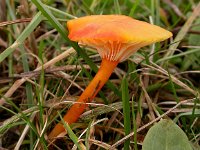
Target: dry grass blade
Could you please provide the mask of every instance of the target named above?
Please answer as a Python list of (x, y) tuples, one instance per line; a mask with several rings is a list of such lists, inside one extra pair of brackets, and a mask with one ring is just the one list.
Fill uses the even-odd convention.
[(33, 113), (38, 112), (38, 108), (35, 106), (36, 107), (32, 107), (26, 110), (21, 113), (19, 113), (6, 120), (1, 124), (0, 133), (4, 133), (5, 129), (6, 131), (6, 126), (10, 125), (8, 124), (13, 124), (13, 122), (16, 122), (22, 117), (22, 113), (23, 113), (24, 114), (28, 116), (29, 115)]
[(140, 78), (140, 82), (142, 89), (144, 93), (145, 98), (148, 105), (150, 116), (151, 116), (151, 120), (154, 120), (155, 118), (155, 117), (153, 109), (153, 103), (145, 88), (144, 84), (142, 80), (142, 75)]
[[(20, 79), (16, 81), (15, 82), (11, 87), (0, 100), (0, 105), (3, 105), (5, 103), (6, 99), (11, 97), (14, 92), (26, 81), (26, 78), (21, 78), (23, 79)], [(75, 53), (75, 50), (72, 48), (71, 48), (67, 50), (61, 54), (57, 56), (43, 65), (43, 69), (45, 69), (51, 66), (54, 66), (52, 65), (59, 61), (73, 53)], [(34, 70), (34, 71), (38, 71), (42, 70), (42, 66), (39, 67)]]
[[(67, 93), (69, 89), (72, 85), (73, 85), (79, 89), (79, 90), (84, 91), (84, 90), (81, 86), (74, 82), (74, 80), (78, 77), (75, 77), (73, 81), (71, 80), (69, 75), (61, 71), (57, 72), (52, 73), (58, 76), (61, 77), (62, 77), (62, 78), (67, 80), (71, 83), (69, 87), (66, 91)], [(62, 96), (65, 97), (65, 94)]]
[(7, 26), (5, 25), (10, 25), (18, 23), (30, 22), (32, 19), (33, 18), (26, 18), (22, 19), (19, 19), (11, 21), (0, 22), (0, 27)]
[[(22, 145), (22, 141), (23, 142), (25, 137), (29, 130), (30, 126), (27, 124), (24, 129), (14, 149), (15, 150), (19, 150), (21, 145)], [(30, 119), (32, 122), (35, 117), (36, 116), (36, 112), (32, 112), (34, 113), (30, 116)]]
[(114, 150), (118, 150), (116, 148), (112, 148), (112, 146), (104, 142), (92, 139), (89, 139), (89, 141), (93, 144), (98, 145), (98, 146), (103, 148), (105, 149)]
[(7, 43), (3, 40), (0, 38), (0, 46), (2, 46), (6, 48), (7, 47)]
[(174, 54), (175, 51), (179, 45), (182, 40), (185, 36), (189, 30), (193, 22), (200, 14), (200, 1), (196, 7), (195, 7), (193, 12), (179, 32), (175, 38), (172, 45), (169, 48), (169, 50), (164, 57), (166, 57)]
[[(65, 66), (60, 66), (48, 68), (45, 69), (45, 73), (52, 73), (62, 71), (71, 71), (77, 69), (75, 70), (80, 70), (83, 68), (79, 65), (67, 65)], [(27, 77), (39, 76), (41, 72), (42, 71), (28, 71), (30, 72), (26, 72), (19, 74), (14, 74), (14, 77), (20, 78)], [(83, 65), (84, 68), (88, 70), (90, 69), (89, 65)], [(67, 78), (71, 78), (70, 76)]]
[(163, 2), (170, 6), (178, 16), (184, 19), (187, 19), (185, 17), (178, 7), (170, 0), (163, 0)]
[[(190, 88), (189, 86), (182, 82), (174, 76), (172, 75), (171, 74), (171, 78), (173, 82), (182, 87), (188, 91), (190, 91), (194, 96), (198, 96), (199, 95), (198, 91), (196, 91)], [(161, 67), (156, 64), (152, 62), (151, 61), (152, 66), (148, 65), (145, 65), (149, 67), (149, 68), (153, 68), (152, 69), (162, 73), (168, 77), (169, 76), (167, 71)]]

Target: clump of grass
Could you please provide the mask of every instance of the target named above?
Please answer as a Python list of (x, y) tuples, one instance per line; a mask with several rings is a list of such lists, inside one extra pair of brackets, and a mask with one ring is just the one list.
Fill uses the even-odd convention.
[[(11, 1), (2, 0), (0, 12), (0, 77), (0, 111), (1, 115), (0, 120), (0, 133), (1, 147), (9, 149), (68, 149), (77, 148), (96, 149), (100, 148), (107, 149), (140, 149), (145, 136), (151, 125), (163, 118), (169, 117), (177, 123), (187, 135), (194, 148), (198, 149), (200, 137), (199, 122), (200, 109), (199, 92), (199, 87), (200, 59), (199, 55), (200, 47), (199, 43), (191, 41), (199, 38), (198, 23), (197, 19), (200, 12), (200, 3), (197, 1), (189, 1), (187, 4), (180, 1), (164, 1), (159, 2), (154, 0), (148, 1), (138, 1), (132, 2), (131, 0), (121, 1), (117, 0), (111, 1), (107, 0), (103, 1), (96, 0), (78, 1), (47, 1), (33, 0), (29, 2), (25, 0), (20, 1), (10, 0)], [(92, 14), (123, 14), (161, 26), (173, 32), (174, 36), (171, 40), (160, 43), (144, 48), (126, 61), (119, 64), (109, 81), (94, 101), (78, 121), (71, 126), (65, 125), (67, 130), (71, 134), (61, 136), (52, 142), (48, 141), (47, 135), (56, 123), (60, 121), (60, 116), (77, 98), (98, 69), (100, 61), (99, 57), (95, 51), (89, 48), (81, 47), (76, 43), (70, 41), (67, 36), (66, 21), (74, 18)]]

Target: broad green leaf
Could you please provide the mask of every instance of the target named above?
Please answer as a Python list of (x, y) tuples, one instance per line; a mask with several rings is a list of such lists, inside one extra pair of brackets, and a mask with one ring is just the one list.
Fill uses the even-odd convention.
[(175, 124), (172, 120), (164, 119), (158, 123), (153, 126), (148, 132), (144, 140), (142, 150), (192, 150), (192, 148), (185, 133), (180, 129), (178, 125)]

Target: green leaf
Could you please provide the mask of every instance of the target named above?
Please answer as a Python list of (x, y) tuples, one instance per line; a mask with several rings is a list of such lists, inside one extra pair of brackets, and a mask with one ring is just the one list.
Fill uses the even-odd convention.
[(142, 150), (192, 150), (192, 148), (185, 133), (172, 121), (171, 120), (163, 119), (158, 123), (153, 126), (148, 132), (144, 140)]

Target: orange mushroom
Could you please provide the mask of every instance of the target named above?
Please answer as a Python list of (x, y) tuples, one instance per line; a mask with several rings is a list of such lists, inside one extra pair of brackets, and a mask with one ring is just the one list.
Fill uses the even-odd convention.
[[(65, 122), (69, 124), (76, 122), (87, 106), (85, 103), (91, 102), (96, 95), (109, 78), (111, 74), (119, 62), (123, 61), (126, 59), (140, 48), (147, 45), (160, 41), (162, 41), (172, 36), (172, 33), (164, 29), (154, 25), (141, 21), (136, 20), (130, 17), (121, 15), (95, 15), (91, 16), (88, 16), (68, 21), (67, 25), (69, 32), (68, 36), (72, 41), (76, 41), (80, 43), (85, 44), (92, 47), (96, 49), (100, 55), (102, 59), (102, 61), (99, 69), (93, 80), (90, 83), (81, 95), (77, 101), (69, 110), (64, 117)], [(58, 135), (65, 130), (61, 123), (58, 123), (54, 128), (49, 135), (50, 139)]]

